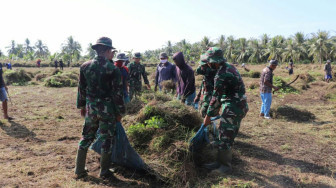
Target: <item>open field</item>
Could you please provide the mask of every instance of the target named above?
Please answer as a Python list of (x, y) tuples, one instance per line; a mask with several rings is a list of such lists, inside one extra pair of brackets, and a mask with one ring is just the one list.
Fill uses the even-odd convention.
[[(275, 94), (272, 106), (272, 120), (266, 120), (258, 117), (261, 103), (258, 85), (259, 79), (250, 77), (239, 67), (246, 86), (249, 106), (250, 110), (243, 120), (238, 136), (235, 141), (233, 161), (233, 174), (223, 177), (211, 177), (204, 173), (194, 173), (195, 169), (191, 167), (184, 170), (187, 178), (164, 185), (176, 187), (318, 187), (336, 187), (336, 82), (326, 83), (322, 81), (323, 77), (323, 65), (297, 65), (294, 70), (294, 75), (301, 74), (299, 80), (293, 84), (293, 90)], [(15, 86), (8, 86), (13, 103), (9, 102), (9, 115), (15, 117), (13, 121), (0, 120), (0, 187), (149, 187), (161, 187), (163, 184), (150, 178), (122, 171), (116, 173), (118, 181), (112, 183), (98, 179), (99, 165), (98, 161), (99, 156), (92, 151), (88, 152), (87, 166), (90, 177), (85, 180), (77, 180), (72, 179), (78, 141), (81, 136), (82, 125), (83, 121), (76, 107), (76, 101), (77, 87), (53, 88), (45, 87), (42, 82), (36, 81), (37, 85)], [(140, 109), (130, 109), (130, 113), (123, 119), (123, 124), (126, 129), (138, 120)], [(160, 161), (160, 155), (152, 154), (136, 147), (146, 163), (154, 165)], [(288, 76), (284, 66), (280, 66), (274, 73), (287, 83), (293, 80), (295, 76)], [(252, 65), (248, 67), (253, 71), (261, 71), (264, 65)], [(155, 68), (151, 67), (147, 69), (151, 84)], [(40, 72), (50, 72), (52, 68), (40, 68)], [(37, 68), (25, 68), (29, 72), (37, 72)], [(198, 87), (201, 79), (198, 75), (196, 79)], [(72, 68), (71, 71), (78, 72), (78, 68)], [(151, 102), (145, 101), (142, 105)]]

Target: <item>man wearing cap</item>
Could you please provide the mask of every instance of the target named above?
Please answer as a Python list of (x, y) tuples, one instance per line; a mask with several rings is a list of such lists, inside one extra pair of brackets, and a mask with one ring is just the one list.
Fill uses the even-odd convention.
[(177, 79), (176, 74), (176, 66), (168, 62), (168, 57), (166, 53), (165, 52), (161, 52), (159, 58), (160, 58), (160, 62), (157, 66), (155, 80), (155, 89), (153, 90), (157, 91), (157, 86), (159, 86), (159, 89), (162, 90), (161, 82), (167, 80), (172, 80), (175, 84)]
[(143, 77), (143, 78), (148, 90), (150, 90), (150, 86), (149, 83), (145, 69), (145, 66), (140, 63), (141, 55), (139, 52), (137, 52), (133, 54), (133, 59), (134, 61), (127, 66), (129, 71), (129, 92), (130, 100), (134, 99), (133, 98), (133, 97), (140, 96), (142, 88), (142, 82), (141, 77)]
[(199, 61), (200, 66), (196, 69), (196, 74), (203, 75), (203, 78), (201, 86), (199, 91), (194, 101), (196, 103), (200, 101), (200, 106), (199, 110), (203, 118), (204, 118), (207, 112), (214, 86), (214, 78), (216, 74), (217, 70), (216, 69), (212, 69), (208, 66), (207, 62), (208, 62), (206, 54), (202, 54), (200, 58), (200, 63)]
[(232, 148), (234, 140), (238, 133), (242, 119), (243, 119), (248, 111), (247, 99), (245, 93), (245, 86), (241, 77), (238, 71), (234, 66), (227, 63), (223, 56), (223, 51), (217, 47), (212, 47), (207, 50), (206, 54), (208, 57), (208, 65), (212, 68), (217, 70), (214, 81), (214, 88), (207, 112), (206, 116), (204, 119), (204, 125), (206, 126), (210, 124), (210, 117), (217, 116), (221, 107), (220, 117), (221, 115), (220, 124), (218, 130), (218, 137), (214, 147), (218, 147), (218, 152), (217, 161), (213, 163), (204, 165), (206, 167), (210, 169), (215, 169), (211, 172), (222, 174), (231, 173), (232, 169), (231, 165), (232, 157)]
[(116, 65), (119, 69), (121, 73), (122, 80), (123, 86), (124, 102), (125, 104), (129, 102), (130, 101), (128, 92), (129, 88), (128, 80), (129, 80), (128, 68), (127, 67), (123, 65), (127, 58), (126, 57), (125, 53), (118, 53), (115, 60), (115, 67)]
[(194, 72), (190, 66), (185, 63), (184, 57), (182, 52), (178, 52), (173, 55), (173, 60), (177, 67), (176, 66), (177, 86), (177, 94), (178, 99), (180, 99), (182, 103), (184, 103), (189, 106), (194, 105), (194, 101), (196, 93), (194, 92), (196, 91), (195, 86), (195, 79)]
[(325, 75), (325, 79), (328, 84), (329, 82), (332, 78), (332, 74), (331, 61), (329, 60), (327, 60), (327, 62), (324, 67)]
[(86, 176), (85, 164), (87, 152), (88, 149), (96, 137), (96, 132), (99, 128), (100, 139), (102, 139), (102, 144), (100, 164), (100, 172), (99, 176), (102, 178), (109, 178), (113, 177), (113, 173), (109, 169), (110, 164), (111, 146), (112, 139), (115, 133), (116, 122), (120, 122), (122, 117), (121, 115), (125, 112), (125, 108), (123, 100), (123, 91), (120, 70), (115, 66), (111, 60), (114, 55), (112, 43), (112, 39), (105, 37), (100, 37), (92, 48), (97, 52), (97, 56), (93, 60), (81, 64), (77, 100), (77, 108), (81, 109), (81, 115), (85, 117), (85, 121), (83, 126), (82, 137), (80, 141), (76, 159), (76, 166), (75, 170), (76, 178), (82, 178)]
[(260, 81), (260, 94), (262, 102), (260, 114), (260, 117), (263, 117), (267, 119), (271, 119), (270, 115), (269, 113), (272, 101), (272, 90), (273, 88), (276, 92), (279, 88), (273, 85), (273, 72), (276, 68), (278, 64), (278, 61), (276, 60), (270, 60), (269, 64), (270, 65), (263, 69), (263, 70), (261, 74)]

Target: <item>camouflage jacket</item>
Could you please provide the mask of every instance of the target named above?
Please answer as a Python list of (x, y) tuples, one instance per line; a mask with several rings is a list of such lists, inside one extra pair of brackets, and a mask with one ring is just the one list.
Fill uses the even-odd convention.
[(140, 84), (141, 86), (141, 76), (143, 77), (144, 81), (145, 84), (149, 84), (149, 83), (145, 70), (145, 66), (139, 63), (131, 62), (133, 63), (129, 63), (127, 66), (129, 70), (129, 83), (131, 87), (135, 85), (136, 84)]
[(125, 112), (125, 108), (123, 100), (123, 87), (122, 83), (120, 70), (110, 61), (103, 57), (95, 57), (94, 59), (87, 62), (83, 64), (80, 68), (79, 84), (78, 88), (77, 103), (77, 108), (84, 108), (87, 103), (91, 103), (100, 104), (98, 110), (104, 111), (107, 110), (111, 114), (119, 115)]
[(201, 94), (212, 94), (214, 86), (214, 80), (216, 73), (217, 70), (211, 68), (207, 66), (206, 67), (200, 66), (196, 69), (196, 74), (204, 76), (202, 82), (202, 84), (200, 90), (198, 94), (198, 96), (199, 98)]
[(216, 116), (218, 111), (223, 103), (231, 103), (240, 108), (244, 110), (242, 111), (247, 111), (247, 105), (245, 91), (245, 86), (241, 77), (237, 69), (233, 66), (227, 63), (226, 63), (222, 66), (221, 66), (215, 76), (214, 83), (214, 90), (212, 96), (207, 113), (208, 116)]

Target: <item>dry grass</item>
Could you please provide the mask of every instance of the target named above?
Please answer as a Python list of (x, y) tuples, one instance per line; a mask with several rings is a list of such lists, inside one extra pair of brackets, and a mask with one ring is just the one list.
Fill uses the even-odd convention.
[[(155, 137), (148, 144), (148, 150), (137, 149), (145, 161), (154, 168), (157, 173), (168, 176), (170, 184), (165, 184), (147, 177), (119, 171), (116, 176), (119, 181), (113, 182), (100, 180), (97, 176), (99, 170), (98, 155), (91, 151), (88, 153), (87, 165), (90, 177), (85, 180), (76, 181), (72, 178), (77, 146), (81, 133), (83, 120), (75, 107), (76, 93), (77, 88), (46, 88), (42, 84), (35, 86), (10, 86), (9, 91), (11, 95), (13, 105), (9, 104), (9, 113), (16, 118), (11, 122), (0, 120), (0, 163), (1, 167), (0, 180), (0, 187), (161, 187), (165, 186), (174, 187), (322, 187), (336, 187), (336, 128), (335, 124), (336, 114), (336, 102), (325, 97), (331, 93), (335, 93), (334, 82), (328, 84), (319, 80), (324, 70), (318, 65), (296, 65), (293, 75), (308, 73), (316, 80), (308, 83), (310, 87), (305, 90), (301, 90), (299, 95), (295, 94), (276, 94), (273, 99), (272, 109), (276, 114), (276, 118), (272, 120), (266, 120), (258, 117), (261, 103), (258, 88), (250, 88), (247, 93), (250, 110), (243, 121), (234, 147), (233, 164), (233, 175), (221, 177), (214, 177), (196, 170), (186, 157), (188, 155), (186, 142), (174, 137), (177, 132), (187, 135), (186, 129), (181, 126), (173, 126), (168, 130), (156, 130)], [(142, 111), (147, 104), (154, 109), (148, 117), (155, 115), (167, 116), (167, 120), (174, 120), (178, 125), (198, 126), (199, 122), (190, 123), (195, 117), (182, 119), (186, 110), (178, 103), (170, 102), (171, 97), (156, 95), (148, 93), (130, 107), (133, 111), (124, 118), (123, 123), (126, 128), (135, 123), (143, 121), (148, 118)], [(294, 78), (288, 75), (287, 70), (280, 66), (274, 73), (287, 82)], [(243, 77), (246, 86), (258, 83), (258, 78)], [(52, 69), (32, 69), (25, 70), (34, 73), (40, 70), (40, 73), (49, 73)], [(261, 71), (264, 65), (248, 66), (253, 71)], [(300, 82), (296, 81), (292, 86), (299, 89)], [(184, 110), (174, 111), (180, 108)]]

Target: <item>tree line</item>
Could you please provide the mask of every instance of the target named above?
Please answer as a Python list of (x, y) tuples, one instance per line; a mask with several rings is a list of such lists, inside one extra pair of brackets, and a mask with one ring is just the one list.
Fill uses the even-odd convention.
[[(251, 63), (257, 64), (266, 62), (271, 59), (276, 59), (283, 63), (292, 60), (297, 63), (323, 63), (326, 59), (336, 60), (336, 36), (332, 35), (326, 31), (319, 31), (308, 35), (298, 32), (287, 38), (281, 35), (271, 37), (267, 34), (263, 34), (260, 38), (236, 38), (233, 36), (227, 36), (221, 35), (218, 39), (212, 40), (206, 36), (199, 42), (191, 43), (184, 39), (174, 44), (169, 40), (163, 47), (153, 50), (146, 50), (143, 54), (143, 60), (149, 62), (157, 62), (160, 52), (166, 52), (170, 57), (175, 52), (180, 51), (184, 53), (187, 62), (199, 60), (200, 54), (204, 53), (210, 46), (218, 46), (224, 51), (224, 55), (228, 62)], [(91, 49), (92, 43), (88, 45), (86, 54), (82, 56), (82, 48), (79, 42), (75, 41), (71, 35), (61, 46), (61, 53), (50, 53), (46, 44), (39, 40), (33, 46), (28, 37), (23, 44), (17, 44), (13, 39), (10, 45), (6, 47), (8, 55), (7, 57), (0, 51), (1, 58), (15, 59), (32, 60), (39, 58), (52, 60), (61, 58), (65, 61), (76, 61), (90, 59), (95, 56), (95, 51)], [(131, 59), (133, 50), (125, 52)]]
[(55, 59), (62, 59), (65, 61), (71, 61), (69, 62), (77, 61), (85, 57), (81, 55), (82, 48), (79, 42), (75, 41), (72, 36), (69, 36), (66, 40), (66, 42), (61, 44), (61, 53), (57, 53), (51, 54), (46, 44), (41, 41), (43, 40), (37, 40), (37, 42), (33, 45), (28, 38), (27, 38), (23, 44), (19, 44), (14, 41), (16, 40), (12, 40), (10, 45), (6, 47), (8, 56), (5, 56), (1, 50), (0, 51), (0, 55), (2, 59), (6, 59), (17, 60), (22, 59), (27, 61), (31, 61), (39, 58), (40, 59), (53, 61)]
[(321, 63), (328, 59), (335, 60), (336, 58), (336, 36), (332, 36), (328, 31), (319, 31), (318, 32), (307, 35), (301, 32), (298, 32), (287, 38), (280, 35), (271, 37), (267, 34), (263, 34), (260, 38), (253, 38), (249, 39), (243, 38), (236, 38), (232, 36), (225, 37), (223, 34), (215, 41), (211, 41), (210, 38), (205, 36), (200, 42), (190, 43), (184, 39), (174, 44), (169, 41), (161, 48), (154, 50), (149, 50), (145, 51), (144, 56), (148, 59), (154, 61), (158, 59), (159, 53), (163, 51), (167, 52), (171, 56), (175, 52), (179, 51), (183, 52), (187, 61), (198, 61), (201, 53), (204, 53), (210, 46), (219, 46), (224, 52), (224, 56), (228, 62), (251, 63), (264, 63), (271, 59), (276, 59), (281, 62), (287, 62), (291, 60), (298, 63), (309, 63), (316, 62)]

